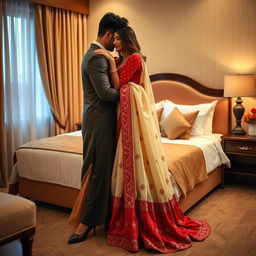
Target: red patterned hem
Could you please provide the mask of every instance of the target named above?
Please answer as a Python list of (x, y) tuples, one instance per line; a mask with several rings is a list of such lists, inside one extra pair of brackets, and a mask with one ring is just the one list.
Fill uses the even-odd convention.
[(125, 207), (124, 198), (117, 197), (113, 197), (112, 219), (111, 220), (108, 237), (108, 244), (117, 247), (130, 251), (139, 251), (139, 241), (142, 241), (144, 249), (151, 249), (156, 250), (162, 253), (170, 253), (188, 248), (192, 245), (192, 241), (201, 241), (208, 237), (211, 231), (209, 224), (204, 220), (195, 220), (188, 217), (183, 214), (178, 205), (175, 195), (170, 201), (161, 203), (157, 202), (151, 202), (136, 200), (135, 203), (135, 207)]
[(162, 253), (170, 253), (175, 252), (186, 249), (192, 246), (192, 242), (188, 243), (187, 240), (184, 240), (184, 243), (180, 242), (182, 243), (169, 242), (169, 245), (167, 245), (163, 243), (153, 243), (150, 241), (144, 241), (144, 248), (147, 249), (153, 249), (158, 251)]
[(201, 220), (196, 222), (200, 224), (200, 227), (197, 233), (195, 234), (190, 234), (190, 238), (194, 240), (195, 241), (201, 241), (205, 239), (209, 236), (211, 232), (211, 228), (208, 222), (204, 220)]
[[(192, 246), (192, 242), (187, 244), (187, 240), (184, 240), (184, 243), (180, 243), (178, 244), (174, 242), (169, 243), (169, 245), (165, 245), (164, 243), (152, 243), (152, 242), (148, 240), (144, 240), (144, 249), (152, 249), (162, 253), (169, 253), (176, 252), (181, 250), (186, 249)], [(139, 245), (137, 240), (133, 239), (126, 239), (122, 237), (112, 236), (113, 235), (108, 235), (108, 245), (121, 248), (127, 250), (127, 251), (136, 252), (140, 250)]]
[(131, 251), (135, 252), (139, 251), (140, 248), (139, 247), (138, 240), (134, 239), (128, 239), (121, 237), (116, 236), (108, 235), (108, 244), (111, 246), (118, 247), (127, 250), (127, 251)]

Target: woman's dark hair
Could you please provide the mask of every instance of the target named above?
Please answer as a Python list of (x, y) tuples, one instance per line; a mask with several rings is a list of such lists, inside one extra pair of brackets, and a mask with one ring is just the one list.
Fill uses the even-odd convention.
[(100, 37), (104, 36), (104, 35), (107, 31), (111, 29), (114, 33), (117, 30), (122, 28), (128, 25), (128, 21), (126, 18), (122, 17), (119, 16), (111, 12), (109, 12), (105, 14), (100, 21), (99, 26), (98, 32), (98, 36)]
[[(122, 42), (123, 49), (129, 53), (129, 54), (138, 53), (142, 56), (145, 61), (146, 59), (146, 57), (141, 54), (141, 48), (138, 42), (136, 35), (134, 31), (131, 27), (127, 26), (126, 26), (122, 28), (116, 31), (116, 32), (119, 36), (119, 38)], [(121, 52), (120, 54), (119, 52), (120, 60), (121, 61), (123, 57)]]

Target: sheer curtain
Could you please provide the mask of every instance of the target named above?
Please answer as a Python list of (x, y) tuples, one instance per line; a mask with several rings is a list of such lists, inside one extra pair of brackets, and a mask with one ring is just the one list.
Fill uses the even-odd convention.
[(6, 132), (4, 118), (5, 115), (4, 110), (4, 92), (3, 75), (3, 71), (2, 44), (2, 1), (0, 0), (0, 188), (2, 187), (6, 188), (8, 184), (7, 166), (7, 162), (6, 139)]
[(4, 102), (7, 149), (8, 167), (9, 175), (13, 165), (12, 160), (14, 151), (21, 145), (29, 141), (51, 135), (51, 130), (52, 119), (50, 109), (43, 90), (38, 64), (35, 37), (34, 12), (34, 5), (26, 1), (6, 0), (2, 0), (2, 10), (3, 14), (2, 18), (3, 46), (3, 62), (4, 84)]

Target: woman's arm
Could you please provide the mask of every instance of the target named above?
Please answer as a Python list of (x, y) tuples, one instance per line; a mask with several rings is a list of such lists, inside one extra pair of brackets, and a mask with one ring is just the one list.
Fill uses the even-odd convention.
[(107, 59), (102, 56), (98, 55), (95, 55), (89, 59), (88, 66), (87, 65), (88, 70), (87, 71), (93, 86), (100, 100), (108, 102), (117, 102), (119, 99), (119, 92), (116, 88), (111, 88), (110, 80), (108, 76), (109, 66)]
[(119, 81), (119, 77), (117, 71), (116, 63), (114, 57), (106, 50), (102, 49), (98, 49), (93, 52), (96, 54), (101, 54), (105, 56), (108, 60), (110, 64), (110, 69), (112, 82), (115, 89), (119, 89), (120, 85)]

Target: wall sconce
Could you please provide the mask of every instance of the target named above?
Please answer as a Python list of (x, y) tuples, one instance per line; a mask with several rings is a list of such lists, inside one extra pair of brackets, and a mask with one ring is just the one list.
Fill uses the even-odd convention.
[(241, 127), (241, 122), (245, 109), (243, 105), (242, 106), (243, 99), (242, 101), (241, 97), (245, 97), (254, 96), (256, 95), (255, 76), (255, 75), (251, 74), (248, 74), (244, 75), (240, 74), (238, 75), (226, 75), (224, 79), (224, 97), (237, 97), (236, 101), (236, 105), (233, 107), (233, 111), (236, 121), (236, 126), (232, 129), (231, 134), (236, 135), (244, 135), (246, 134), (245, 130)]

